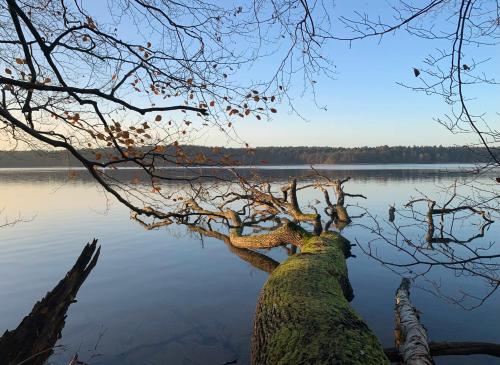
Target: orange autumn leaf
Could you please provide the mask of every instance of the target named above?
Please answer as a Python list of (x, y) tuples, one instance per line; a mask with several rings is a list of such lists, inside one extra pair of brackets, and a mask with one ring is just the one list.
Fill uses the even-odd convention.
[(165, 152), (166, 148), (165, 146), (161, 146), (159, 145), (155, 147), (153, 151), (157, 153), (161, 153)]

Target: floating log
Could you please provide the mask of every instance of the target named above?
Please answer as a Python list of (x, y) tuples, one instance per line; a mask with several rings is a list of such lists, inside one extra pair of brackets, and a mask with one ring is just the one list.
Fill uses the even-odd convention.
[(252, 340), (252, 361), (253, 365), (289, 364), (387, 364), (388, 360), (377, 338), (362, 319), (350, 307), (349, 302), (354, 297), (348, 277), (346, 259), (350, 254), (350, 242), (337, 233), (326, 232), (318, 236), (305, 236), (300, 247), (301, 252), (287, 259), (273, 271), (260, 294), (256, 310)]

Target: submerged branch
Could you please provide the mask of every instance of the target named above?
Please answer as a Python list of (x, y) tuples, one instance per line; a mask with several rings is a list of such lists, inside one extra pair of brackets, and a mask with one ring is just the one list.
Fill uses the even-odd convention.
[[(491, 356), (500, 357), (500, 344), (481, 342), (436, 342), (434, 341), (429, 343), (429, 347), (431, 356), (446, 356), (469, 355), (489, 355)], [(391, 362), (402, 362), (403, 358), (396, 347), (392, 348), (385, 348), (384, 352)]]

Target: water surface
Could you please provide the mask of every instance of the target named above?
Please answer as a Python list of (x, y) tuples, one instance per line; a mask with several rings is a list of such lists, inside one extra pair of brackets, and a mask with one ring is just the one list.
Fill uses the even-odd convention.
[[(268, 275), (233, 254), (223, 242), (188, 232), (183, 227), (171, 226), (148, 232), (130, 219), (128, 210), (109, 197), (84, 174), (70, 178), (65, 170), (4, 169), (0, 171), (0, 208), (4, 208), (1, 219), (22, 217), (26, 222), (0, 229), (0, 332), (15, 328), (36, 302), (61, 279), (74, 262), (85, 243), (96, 237), (102, 246), (100, 261), (78, 293), (77, 302), (70, 307), (59, 346), (49, 362), (53, 364), (66, 364), (77, 351), (82, 360), (92, 364), (222, 364), (236, 360), (238, 364), (248, 364), (253, 314), (258, 294)], [(437, 268), (428, 278), (441, 286), (439, 291), (424, 280), (416, 280), (411, 299), (420, 311), (431, 340), (500, 342), (499, 296), (497, 291), (475, 310), (465, 309), (450, 300), (464, 291), (480, 295), (486, 291), (484, 280)], [(321, 166), (332, 177), (352, 176), (345, 191), (367, 195), (367, 200), (348, 200), (349, 204), (361, 204), (374, 215), (385, 218), (389, 205), (400, 206), (419, 190), (438, 195), (439, 187), (458, 179), (470, 178), (470, 173), (457, 166), (425, 165), (383, 166)], [(385, 346), (393, 346), (394, 310), (394, 293), (402, 278), (364, 253), (362, 249), (371, 236), (366, 229), (354, 224), (341, 232), (353, 242), (359, 241), (361, 246), (352, 247), (356, 258), (348, 259), (349, 273), (355, 296), (352, 305), (375, 332)], [(261, 173), (268, 178), (283, 182), (290, 177), (304, 173), (305, 166), (290, 166), (277, 169), (268, 167)], [(498, 359), (484, 356), (439, 358), (439, 364), (500, 364)], [(498, 238), (498, 223), (493, 223), (483, 237), (473, 241), (471, 245), (486, 245)], [(278, 261), (288, 256), (283, 248), (262, 251)], [(474, 232), (476, 226), (463, 224), (457, 235), (467, 237)], [(389, 257), (398, 257), (391, 247), (378, 246), (379, 250)], [(307, 192), (299, 198), (305, 202), (320, 197), (316, 192)], [(352, 214), (361, 209), (350, 207)]]

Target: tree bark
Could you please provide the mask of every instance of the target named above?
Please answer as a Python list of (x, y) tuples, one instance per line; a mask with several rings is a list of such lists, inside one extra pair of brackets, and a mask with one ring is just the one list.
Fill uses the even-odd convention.
[(426, 329), (420, 324), (418, 315), (410, 300), (409, 295), (410, 280), (404, 277), (396, 293), (396, 345), (403, 359), (403, 364), (408, 365), (433, 365), (434, 362), (431, 356), (428, 344)]
[(377, 338), (362, 319), (353, 311), (348, 302), (354, 297), (347, 273), (346, 258), (350, 253), (350, 243), (337, 233), (324, 233), (320, 236), (305, 236), (300, 246), (301, 252), (289, 258), (275, 269), (264, 286), (259, 297), (254, 320), (254, 327), (252, 339), (252, 364), (257, 365), (294, 364), (383, 364), (389, 363)]
[(270, 248), (288, 244), (292, 244), (300, 247), (307, 232), (296, 224), (288, 221), (269, 233), (254, 235), (241, 235), (241, 229), (237, 228), (231, 229), (229, 237), (232, 245), (236, 247), (253, 249), (266, 248)]
[[(498, 357), (500, 357), (500, 344), (480, 342), (429, 342), (430, 353), (433, 357), (438, 356), (474, 355), (488, 355)], [(402, 362), (403, 359), (397, 348), (386, 348), (384, 351), (391, 362)]]
[(79, 289), (96, 264), (101, 250), (97, 246), (97, 239), (90, 244), (87, 244), (73, 267), (59, 283), (40, 301), (35, 304), (30, 314), (24, 318), (17, 328), (11, 331), (6, 331), (0, 338), (0, 364), (5, 365), (42, 365), (49, 358), (65, 324), (66, 313), (70, 305), (75, 302), (75, 298)]

